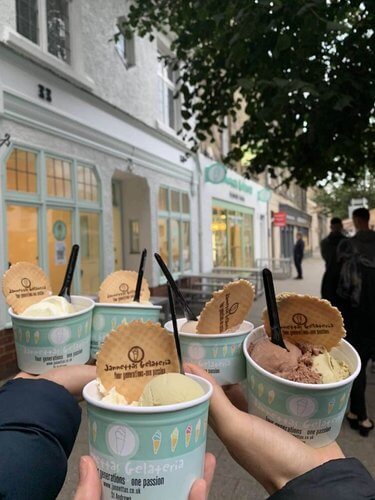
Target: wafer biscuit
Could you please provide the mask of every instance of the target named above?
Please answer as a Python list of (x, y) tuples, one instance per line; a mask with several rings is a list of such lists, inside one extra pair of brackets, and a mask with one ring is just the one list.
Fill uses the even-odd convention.
[(51, 295), (51, 286), (48, 278), (40, 267), (28, 262), (18, 262), (10, 267), (10, 269), (3, 275), (2, 290), (7, 302), (16, 314), (21, 314), (25, 309), (34, 304)]
[[(100, 303), (127, 303), (133, 301), (135, 293), (138, 273), (134, 271), (128, 271), (120, 270), (110, 274), (100, 285), (98, 296)], [(141, 302), (149, 301), (150, 295), (150, 291), (146, 280), (143, 277), (140, 298)]]
[(127, 324), (121, 324), (117, 329), (110, 332), (105, 339), (97, 357), (97, 375), (105, 389), (109, 390), (115, 387), (116, 391), (124, 396), (129, 403), (138, 400), (146, 384), (156, 376), (169, 372), (179, 372), (179, 364), (173, 335), (157, 324), (150, 321), (145, 323), (137, 320)]
[(197, 325), (197, 332), (203, 334), (217, 334), (225, 332), (234, 328), (242, 323), (249, 311), (253, 303), (254, 297), (254, 287), (246, 280), (241, 279), (237, 281), (229, 283), (220, 291), (214, 292), (213, 297), (205, 306), (200, 315)]
[[(324, 346), (329, 350), (338, 344), (345, 334), (343, 319), (339, 310), (331, 305), (329, 301), (306, 295), (290, 294), (281, 294), (276, 297), (279, 317), (283, 337), (294, 343), (301, 342)], [(267, 310), (263, 310), (263, 320), (267, 334), (271, 336), (271, 332)]]

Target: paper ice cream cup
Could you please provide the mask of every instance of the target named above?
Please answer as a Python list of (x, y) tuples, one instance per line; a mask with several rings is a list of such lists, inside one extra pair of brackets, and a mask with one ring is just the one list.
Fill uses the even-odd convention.
[(246, 360), (247, 378), (248, 404), (249, 413), (253, 414), (279, 426), (301, 440), (315, 448), (327, 445), (336, 439), (340, 431), (352, 385), (360, 370), (360, 359), (354, 348), (346, 340), (341, 340), (337, 347), (332, 348), (330, 352), (338, 361), (345, 361), (348, 365), (351, 375), (342, 381), (326, 384), (309, 384), (290, 381), (279, 377), (268, 372), (255, 363), (248, 353), (249, 345), (267, 336), (262, 326), (253, 330), (246, 339), (243, 345), (243, 349)]
[[(246, 366), (245, 359), (243, 355), (242, 344), (246, 337), (253, 329), (255, 325), (244, 320), (237, 331), (233, 333), (209, 334), (188, 333), (180, 332), (180, 329), (186, 321), (185, 317), (177, 320), (183, 361), (195, 364), (200, 366), (213, 376), (220, 385), (234, 384), (246, 378)], [(171, 320), (164, 325), (168, 331), (173, 332), (173, 326)]]
[(97, 353), (102, 345), (107, 334), (112, 330), (117, 328), (123, 322), (129, 323), (135, 320), (149, 321), (158, 322), (160, 314), (161, 306), (151, 305), (145, 305), (135, 306), (124, 304), (100, 303), (95, 303), (93, 314), (91, 341), (91, 357), (96, 359)]
[(92, 315), (94, 303), (90, 298), (78, 296), (72, 296), (72, 305), (80, 308), (75, 313), (54, 318), (46, 317), (23, 317), (15, 314), (10, 307), (9, 311), (12, 321), (18, 366), (23, 371), (33, 374), (41, 374), (52, 368), (70, 365), (78, 365), (86, 363), (90, 357), (90, 346)]
[(200, 377), (188, 375), (198, 382), (204, 390), (204, 395), (191, 401), (170, 405), (154, 407), (119, 406), (101, 401), (95, 380), (85, 386), (83, 393), (84, 398), (88, 403), (88, 422), (90, 454), (96, 461), (102, 484), (102, 499), (123, 498), (130, 500), (148, 500), (163, 499), (186, 500), (193, 482), (203, 476), (207, 431), (207, 420), (209, 400), (212, 393), (212, 385)]

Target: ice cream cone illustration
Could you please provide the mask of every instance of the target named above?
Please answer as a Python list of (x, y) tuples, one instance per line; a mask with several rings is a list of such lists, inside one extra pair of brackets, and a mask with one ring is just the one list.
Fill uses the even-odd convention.
[(271, 389), (268, 393), (268, 403), (271, 405), (273, 402), (275, 398), (275, 392), (272, 390)]
[(185, 446), (188, 447), (189, 447), (190, 443), (192, 430), (192, 426), (190, 424), (186, 427), (185, 434)]
[(251, 375), (250, 379), (251, 385), (251, 387), (254, 391), (255, 385), (255, 379), (253, 375)]
[(218, 354), (218, 347), (213, 347), (212, 351), (213, 353), (213, 357), (216, 358)]
[(112, 318), (111, 323), (111, 325), (112, 329), (116, 329), (117, 323), (117, 322), (116, 318)]
[(89, 321), (86, 321), (85, 324), (85, 333), (87, 334), (89, 330)]
[(162, 436), (160, 430), (156, 431), (152, 437), (153, 449), (153, 453), (156, 455), (158, 453), (161, 443)]
[(345, 403), (347, 394), (348, 393), (344, 393), (340, 398), (339, 403), (339, 409), (341, 409)]
[(197, 442), (199, 438), (201, 430), (201, 419), (199, 419), (195, 427), (195, 442)]
[(259, 383), (258, 386), (258, 396), (260, 397), (262, 396), (264, 391), (264, 387), (262, 383)]
[(115, 446), (116, 452), (118, 455), (122, 455), (126, 442), (126, 431), (124, 428), (118, 427), (115, 432)]
[(232, 343), (230, 350), (231, 350), (231, 354), (233, 355), (235, 353), (236, 349), (236, 345), (233, 345)]
[(82, 333), (82, 327), (83, 326), (79, 325), (77, 330), (78, 338), (80, 338)]
[(176, 447), (178, 442), (179, 434), (178, 428), (176, 426), (170, 436), (171, 442), (171, 451), (174, 452), (175, 452)]
[(306, 399), (299, 399), (296, 404), (297, 406), (297, 415), (300, 416), (304, 416), (304, 414), (307, 408), (308, 402)]
[(34, 334), (34, 343), (37, 344), (39, 343), (40, 337), (40, 333), (39, 331), (35, 331)]
[(18, 329), (18, 341), (21, 342), (22, 342), (22, 330), (20, 329)]
[(224, 345), (223, 348), (223, 356), (225, 357), (227, 355), (227, 351), (228, 349), (227, 345)]
[(95, 443), (97, 436), (97, 425), (95, 421), (94, 421), (92, 425), (92, 434), (93, 442)]
[(336, 400), (334, 399), (328, 403), (328, 413), (330, 414), (332, 411), (334, 407)]
[(25, 333), (25, 338), (27, 343), (31, 342), (30, 341), (30, 332), (27, 330)]
[(91, 422), (89, 418), (88, 420), (88, 433), (89, 437), (91, 433)]

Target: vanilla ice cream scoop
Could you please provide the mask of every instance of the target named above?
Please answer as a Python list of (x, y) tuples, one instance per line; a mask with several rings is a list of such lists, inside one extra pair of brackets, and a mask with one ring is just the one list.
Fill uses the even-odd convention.
[(182, 326), (181, 325), (180, 332), (187, 333), (197, 333), (197, 327), (198, 321), (195, 321), (191, 320), (193, 321), (186, 321)]
[(194, 380), (180, 373), (165, 373), (154, 378), (145, 386), (138, 403), (141, 406), (159, 406), (179, 403), (192, 400), (200, 397), (204, 395), (204, 391), (200, 385)]
[(63, 297), (59, 296), (51, 296), (44, 299), (37, 303), (33, 304), (24, 310), (19, 316), (26, 317), (56, 317), (68, 315), (76, 312), (75, 308)]

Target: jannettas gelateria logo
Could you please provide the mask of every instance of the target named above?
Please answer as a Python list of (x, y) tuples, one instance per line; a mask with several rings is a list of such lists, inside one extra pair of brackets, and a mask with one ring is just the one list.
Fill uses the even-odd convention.
[(305, 326), (308, 320), (307, 317), (303, 314), (302, 313), (298, 313), (293, 315), (292, 320), (295, 324), (299, 326)]
[(144, 351), (141, 347), (137, 346), (133, 346), (129, 351), (128, 353), (128, 357), (130, 361), (134, 363), (138, 363), (142, 361), (143, 360), (145, 355)]

